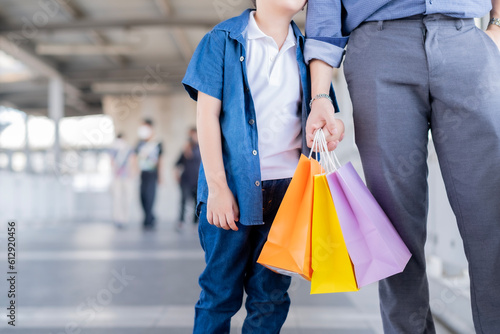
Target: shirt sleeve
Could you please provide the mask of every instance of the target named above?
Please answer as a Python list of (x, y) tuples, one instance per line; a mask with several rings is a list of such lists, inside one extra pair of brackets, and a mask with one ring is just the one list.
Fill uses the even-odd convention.
[(341, 0), (308, 0), (308, 6), (306, 26), (305, 60), (307, 64), (313, 59), (318, 59), (323, 61), (333, 67), (339, 67), (342, 61), (344, 54), (344, 49), (348, 41), (348, 37), (344, 37), (342, 33), (342, 5)]
[(225, 39), (223, 31), (211, 31), (202, 39), (192, 57), (184, 78), (182, 82), (190, 97), (196, 101), (198, 96), (198, 91), (202, 92), (215, 98), (222, 100), (223, 82), (224, 56)]

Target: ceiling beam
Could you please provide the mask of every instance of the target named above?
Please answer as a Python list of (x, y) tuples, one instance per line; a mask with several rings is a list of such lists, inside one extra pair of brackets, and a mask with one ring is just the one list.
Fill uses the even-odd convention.
[(40, 55), (56, 55), (60, 56), (69, 55), (109, 55), (132, 54), (140, 51), (139, 46), (131, 45), (103, 45), (75, 44), (49, 44), (39, 43), (36, 47), (36, 53)]
[(172, 6), (170, 2), (170, 0), (155, 0), (155, 3), (160, 10), (162, 14), (164, 17), (168, 17), (173, 14), (173, 11)]
[[(84, 30), (105, 29), (119, 29), (137, 27), (162, 26), (171, 27), (198, 28), (211, 28), (220, 22), (216, 20), (203, 18), (181, 18), (177, 16), (176, 17), (139, 19), (125, 19), (103, 20), (95, 20), (85, 19), (77, 21), (56, 23), (50, 23), (36, 28), (40, 32), (74, 31)], [(17, 33), (23, 36), (23, 25), (3, 24), (0, 27), (0, 34), (11, 33)]]
[[(191, 45), (184, 31), (179, 27), (174, 27), (171, 33), (172, 36), (176, 45), (186, 64), (189, 62), (193, 54), (194, 50)], [(162, 14), (165, 18), (172, 18), (175, 14), (172, 6), (170, 0), (155, 0), (156, 5), (160, 10)]]
[(63, 72), (64, 76), (71, 82), (114, 81), (112, 80), (135, 81), (154, 80), (159, 83), (176, 80), (184, 74), (187, 66), (182, 62), (176, 61), (168, 64), (147, 65), (139, 67), (127, 67), (120, 69), (98, 68), (86, 69), (88, 68), (76, 69), (68, 69)]
[(18, 60), (34, 71), (48, 78), (54, 78), (63, 80), (65, 93), (68, 99), (75, 102), (75, 106), (83, 111), (85, 110), (85, 105), (81, 98), (81, 91), (73, 85), (69, 84), (58, 70), (53, 65), (7, 38), (0, 35), (0, 49)]
[[(71, 18), (78, 21), (84, 19), (86, 15), (84, 13), (77, 5), (74, 1), (70, 2), (58, 0), (58, 2), (65, 13)], [(93, 29), (86, 32), (92, 42), (97, 45), (102, 46), (108, 46), (111, 44), (108, 38), (100, 32)], [(122, 55), (114, 54), (106, 54), (106, 57), (114, 64), (119, 66), (123, 66), (128, 62), (128, 58)]]

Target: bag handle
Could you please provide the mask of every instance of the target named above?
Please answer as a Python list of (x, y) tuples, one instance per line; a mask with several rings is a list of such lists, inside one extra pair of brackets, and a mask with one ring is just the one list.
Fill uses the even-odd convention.
[(311, 159), (312, 157), (313, 152), (316, 152), (316, 158), (319, 150), (318, 141), (318, 129), (315, 133), (315, 134), (311, 148), (310, 153), (308, 159)]
[(326, 171), (327, 173), (336, 172), (341, 166), (341, 165), (337, 157), (333, 151), (331, 153), (328, 149), (328, 146), (326, 140), (323, 129), (318, 129), (315, 133), (315, 140), (318, 151), (321, 150), (320, 159), (319, 161), (321, 165)]

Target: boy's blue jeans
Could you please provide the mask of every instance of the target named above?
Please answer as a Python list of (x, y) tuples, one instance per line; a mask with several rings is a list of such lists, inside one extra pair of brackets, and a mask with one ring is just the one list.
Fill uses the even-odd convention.
[(275, 273), (256, 262), (268, 235), (272, 223), (291, 179), (262, 181), (264, 225), (248, 226), (237, 223), (238, 231), (226, 230), (210, 225), (206, 218), (206, 203), (200, 206), (199, 234), (201, 245), (205, 252), (206, 267), (199, 279), (199, 283), (202, 289), (199, 300), (196, 306), (194, 333), (215, 334), (229, 333), (231, 317), (239, 310), (242, 304), (243, 292), (247, 293), (246, 304), (247, 316), (243, 325), (242, 333), (279, 333), (282, 326), (286, 319), (290, 304), (290, 300), (287, 292), (292, 278)]

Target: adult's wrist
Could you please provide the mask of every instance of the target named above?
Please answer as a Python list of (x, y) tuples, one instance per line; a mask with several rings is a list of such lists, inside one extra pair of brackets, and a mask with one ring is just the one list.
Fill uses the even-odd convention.
[(311, 100), (310, 99), (309, 107), (312, 108), (313, 103), (316, 101), (320, 100), (324, 100), (329, 101), (329, 103), (333, 104), (333, 102), (329, 94), (325, 93), (320, 93), (322, 94), (317, 94), (313, 96)]
[(490, 22), (487, 27), (486, 30), (488, 31), (495, 32), (493, 33), (498, 34), (500, 31), (500, 25), (496, 24), (494, 24)]
[(315, 109), (334, 109), (332, 101), (325, 98), (321, 98), (319, 99), (315, 99), (312, 104), (310, 100), (310, 107), (312, 111), (313, 107)]

